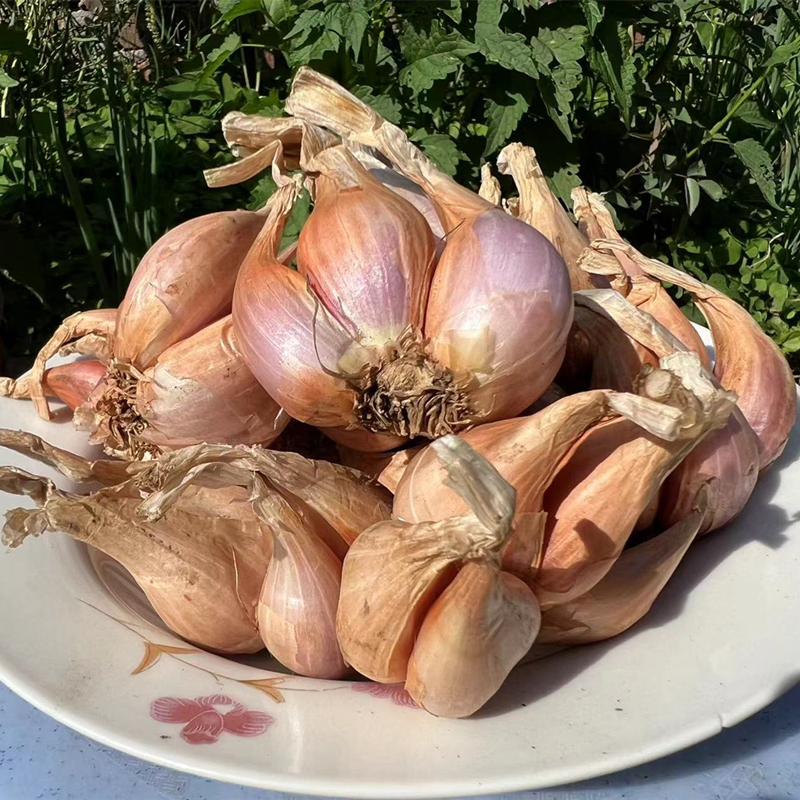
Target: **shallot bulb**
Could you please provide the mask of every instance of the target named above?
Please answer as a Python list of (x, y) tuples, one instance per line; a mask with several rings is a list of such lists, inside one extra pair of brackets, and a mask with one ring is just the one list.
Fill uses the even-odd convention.
[[(626, 254), (636, 259), (641, 269), (654, 278), (680, 286), (690, 293), (709, 324), (715, 347), (714, 373), (723, 386), (735, 392), (739, 396), (738, 404), (745, 418), (759, 439), (760, 447), (760, 470), (766, 469), (782, 453), (797, 417), (797, 389), (790, 366), (777, 346), (762, 330), (746, 310), (724, 294), (681, 271), (655, 260), (643, 258), (629, 247)], [(598, 249), (620, 249), (618, 244), (603, 240), (595, 244)]]
[[(59, 399), (72, 410), (85, 403), (105, 374), (107, 366), (95, 359), (85, 359), (57, 366), (44, 371), (41, 383), (45, 396)], [(0, 378), (0, 396), (21, 399), (31, 397), (31, 376), (28, 375), (18, 379)]]
[(500, 152), (497, 162), (499, 171), (512, 176), (519, 192), (519, 204), (517, 217), (540, 231), (553, 245), (563, 258), (568, 269), (573, 290), (589, 289), (608, 284), (604, 278), (591, 276), (578, 266), (578, 259), (590, 243), (572, 221), (564, 208), (550, 189), (533, 149), (513, 142)]
[[(657, 512), (663, 523), (672, 526), (687, 516), (701, 487), (708, 484), (705, 491), (707, 508), (702, 522), (701, 533), (719, 528), (739, 513), (748, 501), (757, 481), (760, 449), (758, 438), (737, 405), (733, 410), (724, 427), (709, 434), (683, 460), (667, 480), (658, 499), (654, 496), (636, 527), (648, 527)], [(613, 293), (576, 292), (576, 319), (586, 318), (617, 331), (607, 339), (615, 352), (604, 351), (598, 363), (610, 362), (614, 368), (612, 378), (618, 381), (628, 375), (620, 354), (628, 349), (619, 337), (641, 344), (646, 351), (665, 356), (683, 351), (684, 345), (655, 319)]]
[[(419, 433), (433, 438), (476, 422), (513, 417), (530, 405), (547, 389), (560, 365), (572, 317), (571, 291), (568, 274), (560, 255), (540, 233), (442, 174), (400, 131), (331, 80), (303, 67), (298, 73), (286, 108), (312, 124), (325, 126), (355, 142), (375, 147), (398, 171), (422, 187), (433, 203), (448, 237), (424, 299), (424, 326), (387, 349), (384, 364), (355, 356), (353, 347), (345, 360), (356, 368), (372, 364), (378, 403), (366, 404), (370, 411), (355, 424), (375, 432), (411, 437)], [(327, 319), (318, 337), (322, 362), (331, 381), (344, 372), (341, 334), (334, 335)], [(383, 319), (395, 320), (398, 314), (386, 305), (405, 307), (407, 292), (394, 289), (395, 281), (361, 287), (372, 303), (384, 308)], [(411, 277), (414, 273), (406, 264), (399, 273)], [(325, 392), (336, 396), (334, 383)], [(336, 318), (337, 310), (331, 305), (330, 315)], [(360, 331), (359, 319), (352, 328)]]
[[(242, 444), (271, 444), (290, 419), (255, 379), (240, 354), (230, 315), (233, 286), (242, 258), (252, 242), (251, 229), (255, 222), (260, 236), (273, 238), (276, 252), (285, 221), (298, 191), (294, 185), (283, 185), (268, 203), (268, 215), (233, 212), (193, 221), (169, 233), (152, 248), (135, 273), (128, 295), (118, 311), (87, 312), (67, 318), (40, 353), (25, 386), (5, 386), (5, 393), (17, 397), (29, 394), (41, 412), (50, 415), (45, 401), (45, 365), (49, 356), (71, 349), (94, 353), (105, 365), (104, 373), (89, 393), (83, 382), (80, 397), (73, 388), (70, 398), (78, 402), (73, 420), (78, 428), (89, 431), (91, 443), (100, 444), (111, 454), (136, 459), (168, 449), (202, 442)], [(213, 292), (209, 288), (209, 280), (215, 281)], [(70, 375), (79, 368), (70, 365)]]
[(138, 265), (118, 312), (114, 342), (114, 356), (140, 370), (146, 369), (170, 346), (185, 339), (230, 313), (233, 291), (239, 266), (264, 224), (264, 216), (259, 213), (238, 210), (212, 213), (184, 222), (161, 237), (150, 249)]
[(358, 537), (345, 558), (337, 626), (339, 641), (346, 661), (375, 681), (393, 683), (405, 680), (406, 689), (421, 706), (439, 717), (467, 717), (482, 707), (498, 690), (509, 673), (533, 644), (542, 618), (534, 594), (526, 584), (501, 568), (502, 552), (511, 535), (515, 508), (515, 491), (488, 462), (457, 437), (445, 436), (430, 445), (445, 464), (451, 486), (465, 501), (472, 513), (440, 521), (414, 524), (393, 521), (377, 524)]
[(90, 461), (56, 448), (29, 434), (0, 430), (0, 444), (52, 465), (75, 482), (101, 481), (111, 487), (85, 496), (59, 491), (51, 482), (13, 468), (0, 468), (0, 489), (33, 497), (41, 510), (17, 509), (8, 515), (3, 542), (15, 548), (28, 536), (59, 529), (79, 541), (88, 542), (122, 563), (133, 576), (165, 623), (179, 635), (204, 647), (223, 652), (256, 652), (266, 642), (275, 656), (292, 669), (319, 677), (332, 677), (345, 672), (334, 634), (341, 560), (350, 542), (363, 530), (389, 516), (388, 493), (353, 470), (289, 453), (277, 453), (258, 448), (200, 445), (166, 454), (147, 462)]

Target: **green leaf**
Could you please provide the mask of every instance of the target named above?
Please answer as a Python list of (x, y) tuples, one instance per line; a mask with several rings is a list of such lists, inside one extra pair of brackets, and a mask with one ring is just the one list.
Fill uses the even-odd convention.
[(708, 179), (703, 179), (698, 181), (700, 188), (704, 190), (709, 197), (716, 202), (723, 198), (725, 193), (722, 187), (715, 181)]
[(604, 10), (599, 4), (597, 0), (580, 0), (581, 7), (585, 17), (590, 35), (594, 35), (597, 26), (602, 19)]
[(800, 332), (797, 331), (790, 334), (787, 338), (781, 345), (783, 352), (790, 354), (800, 351)]
[(592, 51), (593, 68), (598, 72), (612, 93), (627, 128), (631, 123), (632, 99), (635, 79), (635, 68), (632, 57), (621, 41), (621, 32), (613, 19), (607, 17), (596, 28), (602, 47)]
[(366, 10), (364, 4), (364, 0), (351, 0), (349, 7), (349, 12), (346, 16), (344, 24), (344, 34), (346, 42), (353, 52), (353, 57), (358, 61), (365, 32), (369, 24), (369, 15)]
[(217, 9), (221, 12), (220, 21), (229, 22), (242, 16), (262, 10), (262, 0), (221, 0)]
[(443, 12), (455, 22), (460, 23), (462, 19), (462, 7), (461, 0), (449, 0), (449, 7), (443, 8)]
[(552, 30), (545, 28), (540, 29), (537, 38), (549, 48), (560, 63), (579, 61), (584, 55), (583, 44), (585, 40), (586, 29), (582, 26), (573, 26), (571, 27)]
[(478, 6), (475, 28), (475, 44), (485, 58), (491, 62), (534, 78), (539, 77), (539, 71), (536, 66), (533, 51), (521, 33), (507, 33), (500, 29), (499, 25), (504, 9), (502, 0), (481, 0)]
[(291, 19), (297, 12), (296, 5), (290, 0), (261, 0), (266, 14), (273, 24), (278, 25), (288, 19)]
[[(548, 76), (542, 78), (538, 84), (539, 91), (546, 108), (548, 114), (561, 132), (569, 142), (573, 142), (573, 136), (567, 114), (562, 109), (565, 104), (566, 98), (565, 89), (559, 89), (559, 85), (554, 83), (551, 78)], [(570, 98), (572, 92), (568, 92)]]
[(780, 313), (783, 309), (788, 297), (789, 291), (787, 285), (775, 282), (769, 285), (769, 293), (773, 300), (773, 306), (776, 311)]
[(320, 10), (312, 9), (307, 9), (302, 12), (295, 22), (291, 30), (286, 34), (285, 39), (290, 39), (299, 38), (298, 44), (303, 42), (313, 30), (324, 27), (325, 23), (325, 12)]
[(700, 194), (700, 190), (698, 182), (693, 178), (687, 178), (685, 183), (687, 207), (689, 216), (693, 214), (696, 209), (699, 202)]
[(230, 33), (220, 46), (211, 51), (203, 68), (196, 82), (197, 87), (201, 85), (207, 81), (231, 55), (238, 51), (241, 46), (241, 40), (237, 33)]
[(777, 46), (763, 66), (766, 68), (777, 65), (785, 64), (800, 52), (800, 36), (793, 41)]
[(455, 174), (458, 162), (464, 159), (453, 140), (449, 136), (442, 134), (426, 134), (423, 130), (411, 137), (421, 148), (427, 156), (437, 163), (442, 170), (450, 175)]
[(751, 100), (742, 104), (736, 112), (735, 117), (755, 127), (771, 130), (778, 124), (764, 115), (758, 103)]
[(283, 51), (291, 67), (300, 66), (321, 58), (329, 51), (338, 51), (342, 40), (340, 35), (331, 29), (322, 29), (311, 33), (308, 40), (301, 46), (295, 49), (291, 48)]
[(505, 144), (510, 136), (514, 131), (529, 107), (529, 103), (520, 92), (511, 91), (499, 100), (489, 99), (487, 108), (486, 119), (488, 128), (483, 155), (485, 157), (493, 153)]
[(14, 78), (6, 73), (4, 69), (0, 68), (0, 88), (9, 88), (14, 87), (19, 85), (19, 81)]
[(768, 203), (777, 210), (781, 210), (776, 200), (776, 186), (772, 164), (768, 153), (760, 143), (753, 139), (747, 139), (733, 143), (733, 149), (748, 171)]
[(475, 52), (478, 48), (456, 32), (446, 33), (439, 20), (434, 20), (429, 31), (418, 31), (408, 24), (400, 40), (401, 49), (409, 64), (400, 71), (400, 82), (417, 92), (430, 89), (436, 80), (440, 80), (457, 70), (465, 57)]
[(569, 207), (571, 207), (571, 194), (572, 190), (580, 186), (582, 182), (578, 173), (579, 165), (576, 163), (568, 162), (553, 173), (551, 178), (552, 188), (558, 196)]
[(388, 95), (384, 95), (374, 96), (370, 87), (366, 86), (354, 86), (349, 90), (359, 99), (377, 111), (388, 121), (398, 125), (401, 121), (401, 107), (398, 102)]

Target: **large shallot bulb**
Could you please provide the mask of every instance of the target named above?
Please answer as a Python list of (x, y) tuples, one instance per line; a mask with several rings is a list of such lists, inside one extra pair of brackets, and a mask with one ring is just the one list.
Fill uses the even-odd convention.
[[(420, 337), (403, 338), (387, 353), (385, 365), (376, 365), (374, 383), (383, 400), (373, 413), (358, 423), (365, 430), (410, 436), (417, 427), (421, 434), (434, 437), (474, 423), (512, 417), (531, 405), (547, 389), (560, 365), (572, 317), (571, 287), (563, 260), (542, 234), (447, 177), (408, 140), (404, 133), (332, 81), (305, 67), (298, 72), (286, 107), (297, 116), (330, 129), (349, 140), (373, 147), (392, 162), (393, 167), (422, 187), (433, 202), (448, 237), (425, 298), (424, 325)], [(387, 302), (405, 304), (406, 291), (401, 293), (389, 282), (362, 287), (374, 303), (386, 309), (384, 317), (393, 321), (398, 314), (388, 312)], [(327, 322), (320, 336), (320, 359), (330, 373), (342, 374), (344, 365), (324, 360), (340, 350)], [(409, 421), (421, 412), (420, 424), (411, 428)]]
[[(269, 444), (279, 435), (290, 419), (249, 371), (239, 351), (230, 314), (220, 316), (220, 311), (230, 310), (233, 285), (244, 253), (252, 242), (232, 216), (222, 216), (209, 223), (211, 233), (204, 234), (202, 226), (173, 241), (171, 233), (157, 244), (137, 269), (131, 289), (118, 312), (88, 312), (67, 318), (40, 353), (32, 372), (22, 386), (8, 387), (5, 393), (18, 397), (28, 394), (49, 414), (44, 397), (47, 386), (69, 404), (78, 399), (74, 419), (76, 426), (89, 432), (91, 442), (102, 445), (109, 454), (136, 459), (180, 446), (199, 443)], [(67, 398), (44, 373), (47, 358), (70, 347), (86, 352), (92, 348), (107, 368), (88, 394), (85, 382)], [(259, 241), (269, 238), (276, 250), (298, 189), (287, 182), (270, 200), (267, 216), (253, 213), (245, 219), (259, 223)], [(203, 242), (217, 254), (200, 258)], [(70, 376), (86, 367), (66, 366)], [(216, 280), (213, 290), (202, 280)], [(166, 350), (154, 352), (166, 343)], [(146, 369), (135, 366), (148, 362)]]
[(472, 513), (432, 523), (385, 522), (368, 529), (356, 540), (345, 558), (337, 626), (340, 645), (347, 662), (376, 682), (405, 682), (407, 690), (420, 705), (437, 716), (466, 717), (478, 710), (497, 692), (510, 671), (532, 646), (540, 625), (540, 611), (532, 590), (522, 580), (502, 570), (502, 551), (512, 532), (516, 493), (491, 465), (456, 437), (446, 436), (430, 445), (444, 462), (451, 487), (464, 499)]

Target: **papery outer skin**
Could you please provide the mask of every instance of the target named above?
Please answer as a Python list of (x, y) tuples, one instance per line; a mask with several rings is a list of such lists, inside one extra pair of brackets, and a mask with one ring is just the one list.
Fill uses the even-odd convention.
[[(164, 623), (179, 636), (204, 648), (226, 653), (254, 653), (264, 647), (255, 625), (255, 606), (266, 572), (269, 553), (265, 547), (261, 525), (247, 503), (244, 518), (215, 515), (214, 491), (193, 499), (185, 511), (179, 503), (156, 523), (143, 522), (135, 512), (141, 501), (137, 487), (129, 482), (88, 495), (71, 495), (56, 491), (46, 502), (47, 528), (60, 530), (79, 541), (87, 542), (118, 561), (131, 573)], [(26, 510), (25, 514), (41, 513)]]
[[(455, 576), (455, 562), (462, 556), (459, 552), (447, 550), (438, 528), (427, 528), (423, 537), (419, 531), (401, 522), (388, 521), (376, 525), (362, 533), (351, 546), (343, 564), (341, 591), (337, 619), (338, 640), (345, 660), (360, 673), (380, 683), (399, 683), (405, 680), (408, 661), (420, 626), (430, 606)], [(448, 520), (437, 525), (446, 527), (453, 524)]]
[(560, 366), (572, 318), (572, 296), (568, 273), (560, 256), (541, 234), (497, 208), (490, 206), (471, 221), (451, 232), (435, 273), (428, 302), (425, 330), (433, 355), (457, 375), (473, 376), (476, 386), (470, 386), (469, 394), (479, 419), (488, 421), (515, 416), (536, 400), (551, 383)]
[(628, 300), (642, 310), (650, 314), (670, 331), (685, 346), (699, 355), (703, 366), (711, 369), (711, 361), (706, 347), (699, 334), (687, 317), (681, 311), (660, 283), (646, 276), (631, 277), (631, 290), (627, 296)]
[(47, 394), (58, 398), (73, 410), (87, 400), (89, 396), (105, 374), (106, 366), (97, 360), (89, 359), (73, 362), (48, 369), (44, 375), (44, 387)]
[(340, 362), (352, 345), (352, 340), (324, 310), (309, 292), (305, 280), (296, 272), (276, 262), (274, 258), (257, 252), (253, 249), (242, 266), (234, 295), (233, 319), (237, 345), (251, 371), (272, 398), (294, 418), (321, 427), (345, 427), (357, 421), (354, 410), (355, 394), (344, 381), (325, 372), (323, 367), (332, 372), (340, 371)]
[(167, 347), (190, 336), (209, 324), (230, 313), (232, 296), (238, 270), (241, 263), (264, 223), (264, 217), (256, 213), (237, 210), (204, 215), (181, 224), (160, 238), (145, 255), (136, 270), (118, 312), (114, 346), (114, 357), (131, 363), (140, 369), (150, 366)]
[(644, 616), (675, 570), (696, 536), (701, 524), (704, 511), (692, 512), (669, 529), (650, 540), (623, 552), (607, 574), (587, 593), (566, 604), (553, 607), (543, 612), (541, 628), (536, 645), (556, 644), (571, 645), (584, 644), (604, 640), (624, 632)]
[(479, 710), (498, 690), (511, 670), (531, 648), (539, 630), (541, 619), (538, 603), (529, 587), (519, 579), (492, 566), (471, 562), (466, 564), (429, 610), (417, 637), (408, 667), (406, 689), (415, 701), (429, 712), (438, 716), (456, 718), (467, 717)]
[[(423, 216), (407, 201), (372, 178), (345, 149), (337, 153), (355, 165), (355, 186), (341, 185), (335, 172), (336, 162), (329, 164), (330, 172), (323, 172), (317, 181), (317, 201), (300, 234), (297, 258), (299, 273), (306, 277), (320, 301), (341, 326), (364, 346), (382, 347), (396, 340), (410, 324), (422, 328), (435, 254), (433, 235)], [(317, 157), (314, 163), (325, 169), (325, 158), (337, 155), (336, 150)]]
[(269, 444), (278, 436), (289, 421), (289, 417), (261, 386), (246, 366), (236, 347), (231, 317), (227, 316), (166, 350), (146, 374), (148, 380), (140, 381), (137, 390), (137, 403), (141, 414), (149, 426), (143, 433), (143, 438), (156, 445), (173, 448), (202, 442), (238, 444)]
[(265, 644), (273, 656), (296, 673), (309, 677), (332, 679), (341, 678), (349, 671), (342, 658), (336, 635), (336, 617), (342, 569), (341, 561), (311, 530), (292, 525), (283, 530), (273, 529), (274, 553), (267, 572), (258, 606), (258, 627)]
[(699, 533), (711, 531), (724, 525), (740, 513), (751, 496), (758, 478), (760, 449), (758, 439), (737, 406), (723, 429), (712, 432), (692, 451), (669, 477), (662, 488), (660, 495), (659, 518), (663, 525), (672, 526), (689, 515), (700, 487), (711, 479), (708, 488), (708, 508)]
[(343, 464), (357, 469), (374, 478), (391, 492), (395, 491), (407, 467), (418, 453), (423, 449), (423, 444), (393, 452), (375, 453), (368, 453), (352, 450), (346, 447), (339, 447), (339, 453)]
[(543, 609), (554, 604), (563, 604), (585, 593), (605, 575), (621, 553), (639, 518), (667, 476), (690, 448), (685, 441), (667, 442), (650, 435), (630, 420), (619, 418), (607, 422), (588, 431), (564, 460), (559, 471), (545, 494), (544, 509), (548, 514), (548, 530), (543, 561), (536, 575), (534, 590)]
[[(541, 510), (542, 494), (563, 456), (588, 427), (597, 423), (607, 412), (606, 394), (600, 390), (565, 397), (532, 416), (501, 421), (479, 426), (460, 435), (476, 452), (485, 457), (517, 491), (517, 514)], [(407, 468), (397, 488), (393, 509), (394, 516), (407, 521), (440, 520), (470, 511), (463, 499), (445, 484), (445, 474), (432, 448), (427, 447), (418, 454)]]

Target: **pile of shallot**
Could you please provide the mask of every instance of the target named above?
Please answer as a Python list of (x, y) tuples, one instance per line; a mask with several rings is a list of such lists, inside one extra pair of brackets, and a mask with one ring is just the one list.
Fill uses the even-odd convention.
[[(232, 113), (223, 120), (224, 136), (240, 160), (205, 175), (211, 187), (241, 182), (269, 168), (278, 188), (262, 210), (224, 212), (192, 219), (164, 235), (143, 258), (119, 309), (80, 312), (64, 320), (25, 377), (0, 383), (4, 396), (31, 399), (41, 418), (50, 419), (49, 398), (59, 398), (106, 457), (84, 460), (28, 433), (0, 430), (0, 444), (45, 462), (92, 491), (74, 494), (17, 467), (0, 468), (0, 488), (31, 498), (36, 506), (9, 512), (2, 539), (10, 548), (46, 531), (61, 531), (104, 552), (128, 569), (166, 626), (192, 644), (229, 655), (263, 650), (298, 675), (402, 684), (418, 704), (439, 717), (469, 717), (492, 698), (515, 666), (536, 652), (603, 640), (622, 633), (644, 616), (698, 535), (720, 528), (743, 510), (761, 473), (780, 456), (796, 418), (796, 387), (784, 356), (745, 311), (727, 296), (674, 267), (645, 257), (620, 236), (602, 197), (582, 188), (573, 193), (575, 223), (551, 192), (531, 148), (512, 143), (499, 154), (498, 170), (513, 179), (519, 195), (504, 199), (488, 164), (477, 195), (441, 172), (401, 131), (333, 81), (305, 67), (298, 72), (282, 119)], [(713, 364), (699, 335), (663, 287), (682, 286), (707, 319), (714, 344)], [(295, 246), (279, 252), (285, 225), (301, 192), (309, 192), (314, 205)], [(51, 366), (55, 354), (83, 356)]]

